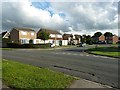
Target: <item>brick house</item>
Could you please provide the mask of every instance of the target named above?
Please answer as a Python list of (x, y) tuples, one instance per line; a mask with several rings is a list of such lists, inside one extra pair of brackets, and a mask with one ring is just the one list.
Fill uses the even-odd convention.
[(36, 40), (36, 32), (34, 30), (27, 28), (13, 28), (10, 32), (10, 41), (12, 42), (16, 42), (22, 44), (28, 44), (30, 39), (34, 40), (35, 38)]
[(105, 37), (106, 36), (102, 35), (98, 37), (93, 36), (92, 39), (94, 43), (105, 42)]
[(49, 29), (43, 28), (41, 28), (37, 33), (37, 39), (39, 35), (38, 34), (42, 32), (46, 32), (49, 33), (49, 38), (50, 36), (49, 40), (46, 40), (45, 43), (48, 43), (55, 44), (55, 46), (59, 46), (62, 40), (62, 34), (57, 31)]
[(115, 44), (119, 41), (119, 37), (116, 35), (114, 35), (113, 38), (113, 44)]

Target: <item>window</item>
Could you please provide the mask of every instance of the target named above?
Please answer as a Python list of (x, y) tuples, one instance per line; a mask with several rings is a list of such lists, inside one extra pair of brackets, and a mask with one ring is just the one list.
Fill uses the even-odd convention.
[(31, 35), (34, 36), (34, 32), (31, 32)]
[(21, 31), (22, 36), (23, 35), (27, 35), (27, 32), (23, 31)]

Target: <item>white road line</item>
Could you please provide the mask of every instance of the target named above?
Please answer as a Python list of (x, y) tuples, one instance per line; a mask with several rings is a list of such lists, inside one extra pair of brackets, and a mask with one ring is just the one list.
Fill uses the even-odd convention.
[(68, 53), (66, 54), (71, 55), (73, 53)]
[(88, 56), (90, 55), (85, 55)]
[(99, 56), (93, 55), (93, 57), (101, 57)]
[(75, 55), (79, 55), (77, 54), (72, 54)]
[(61, 54), (65, 54), (67, 53), (63, 53)]
[(82, 54), (80, 54), (80, 56), (85, 56)]

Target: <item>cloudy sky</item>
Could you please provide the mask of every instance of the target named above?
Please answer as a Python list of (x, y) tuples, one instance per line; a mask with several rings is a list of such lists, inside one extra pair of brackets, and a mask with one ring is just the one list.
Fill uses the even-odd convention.
[(68, 33), (81, 34), (88, 34), (93, 35), (94, 32), (100, 31), (103, 33), (107, 31), (111, 32), (114, 34), (118, 34), (118, 2), (112, 1), (114, 0), (107, 2), (97, 2), (99, 1), (91, 2), (70, 2), (66, 1), (60, 2), (55, 2), (55, 0), (52, 0), (48, 2), (43, 0), (42, 2), (38, 1), (37, 2), (28, 0), (23, 0), (25, 1), (17, 1), (12, 2), (6, 1), (2, 2), (2, 30), (4, 31), (8, 30), (9, 31), (14, 27), (23, 27), (32, 28), (36, 30), (37, 31), (41, 28), (50, 28), (59, 31), (63, 33)]

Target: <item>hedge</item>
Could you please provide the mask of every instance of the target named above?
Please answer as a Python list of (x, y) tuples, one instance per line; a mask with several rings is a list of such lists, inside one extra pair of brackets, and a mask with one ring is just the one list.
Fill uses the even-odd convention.
[(7, 46), (10, 48), (49, 48), (50, 46), (50, 44), (25, 44), (13, 43), (7, 43)]

